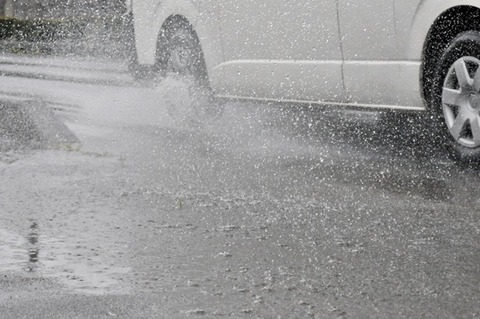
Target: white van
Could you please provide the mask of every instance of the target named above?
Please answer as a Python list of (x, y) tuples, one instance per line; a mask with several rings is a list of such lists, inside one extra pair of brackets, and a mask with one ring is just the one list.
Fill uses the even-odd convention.
[(210, 91), (213, 96), (221, 98), (315, 104), (366, 109), (418, 112), (434, 143), (440, 137), (453, 155), (459, 160), (470, 161), (480, 159), (480, 74), (477, 70), (480, 64), (480, 0), (261, 0), (132, 0), (137, 64), (151, 68), (162, 74), (169, 72), (196, 77), (198, 85)]

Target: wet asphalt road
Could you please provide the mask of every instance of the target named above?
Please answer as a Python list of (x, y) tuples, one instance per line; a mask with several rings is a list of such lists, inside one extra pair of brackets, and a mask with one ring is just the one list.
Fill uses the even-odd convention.
[[(43, 118), (21, 134), (5, 134), (0, 149), (0, 317), (5, 318), (439, 318), (474, 318), (480, 316), (480, 271), (479, 170), (455, 166), (429, 140), (405, 127), (402, 132), (379, 126), (375, 120), (352, 122), (349, 114), (262, 104), (228, 103), (222, 118), (200, 127), (179, 127), (165, 114), (165, 94), (176, 90), (175, 84), (165, 84), (156, 89), (134, 86), (121, 87), (5, 77), (0, 79), (2, 104), (12, 109), (35, 105), (38, 109), (24, 116)], [(48, 139), (34, 138), (40, 134)]]

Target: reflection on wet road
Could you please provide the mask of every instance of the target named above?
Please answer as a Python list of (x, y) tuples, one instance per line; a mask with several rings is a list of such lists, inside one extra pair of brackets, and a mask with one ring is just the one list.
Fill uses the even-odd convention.
[(30, 231), (28, 235), (27, 234), (28, 245), (29, 243), (28, 252), (28, 265), (27, 267), (28, 271), (33, 271), (37, 268), (37, 264), (39, 260), (39, 254), (40, 250), (38, 232), (38, 225), (34, 220), (30, 226)]
[[(390, 317), (415, 317), (427, 314), (433, 317), (469, 317), (480, 312), (479, 196), (480, 177), (476, 169), (457, 167), (428, 142), (429, 137), (377, 125), (347, 122), (341, 115), (305, 108), (229, 103), (222, 118), (200, 127), (176, 127), (169, 119), (156, 92), (143, 88), (122, 89), (61, 83), (58, 91), (36, 84), (38, 93), (83, 143), (73, 148), (65, 145), (34, 151), (8, 151), (0, 159), (1, 185), (0, 271), (10, 274), (19, 272), (51, 280), (74, 294), (107, 298), (109, 309), (91, 316), (152, 317), (182, 318), (186, 316), (287, 318)], [(21, 311), (20, 303), (5, 302), (13, 312)]]

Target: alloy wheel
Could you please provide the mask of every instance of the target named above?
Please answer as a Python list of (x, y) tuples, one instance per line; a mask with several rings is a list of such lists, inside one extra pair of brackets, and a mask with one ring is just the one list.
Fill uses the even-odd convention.
[(450, 68), (444, 81), (442, 92), (442, 103), (445, 122), (453, 139), (462, 146), (469, 148), (475, 148), (480, 146), (480, 60), (474, 57), (467, 56), (456, 60)]

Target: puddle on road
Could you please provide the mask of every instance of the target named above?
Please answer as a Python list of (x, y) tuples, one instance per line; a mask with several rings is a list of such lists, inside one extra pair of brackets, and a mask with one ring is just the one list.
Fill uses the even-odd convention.
[(52, 239), (47, 243), (50, 249), (45, 252), (42, 261), (44, 272), (46, 276), (55, 278), (68, 287), (80, 293), (99, 295), (110, 294), (126, 294), (129, 290), (124, 280), (126, 275), (132, 270), (128, 267), (120, 267), (109, 263), (107, 264), (102, 262), (101, 257), (95, 258), (90, 258), (73, 254), (71, 249), (66, 245), (60, 241)]
[(22, 236), (0, 229), (0, 272), (18, 270), (25, 269), (26, 264), (27, 256), (25, 248), (25, 240)]
[(38, 265), (40, 248), (39, 243), (38, 236), (39, 236), (37, 231), (38, 229), (38, 224), (34, 221), (33, 221), (30, 227), (30, 231), (28, 235), (27, 234), (28, 248), (28, 261), (27, 270), (32, 272), (36, 271)]
[(128, 267), (119, 267), (112, 263), (106, 263), (101, 256), (86, 256), (73, 252), (78, 250), (70, 246), (67, 240), (61, 240), (53, 238), (46, 238), (41, 235), (38, 222), (32, 221), (27, 235), (23, 236), (4, 230), (0, 228), (0, 273), (14, 271), (35, 273), (40, 276), (52, 278), (78, 293), (99, 295), (110, 294), (125, 294), (129, 292), (124, 276), (132, 270)]

